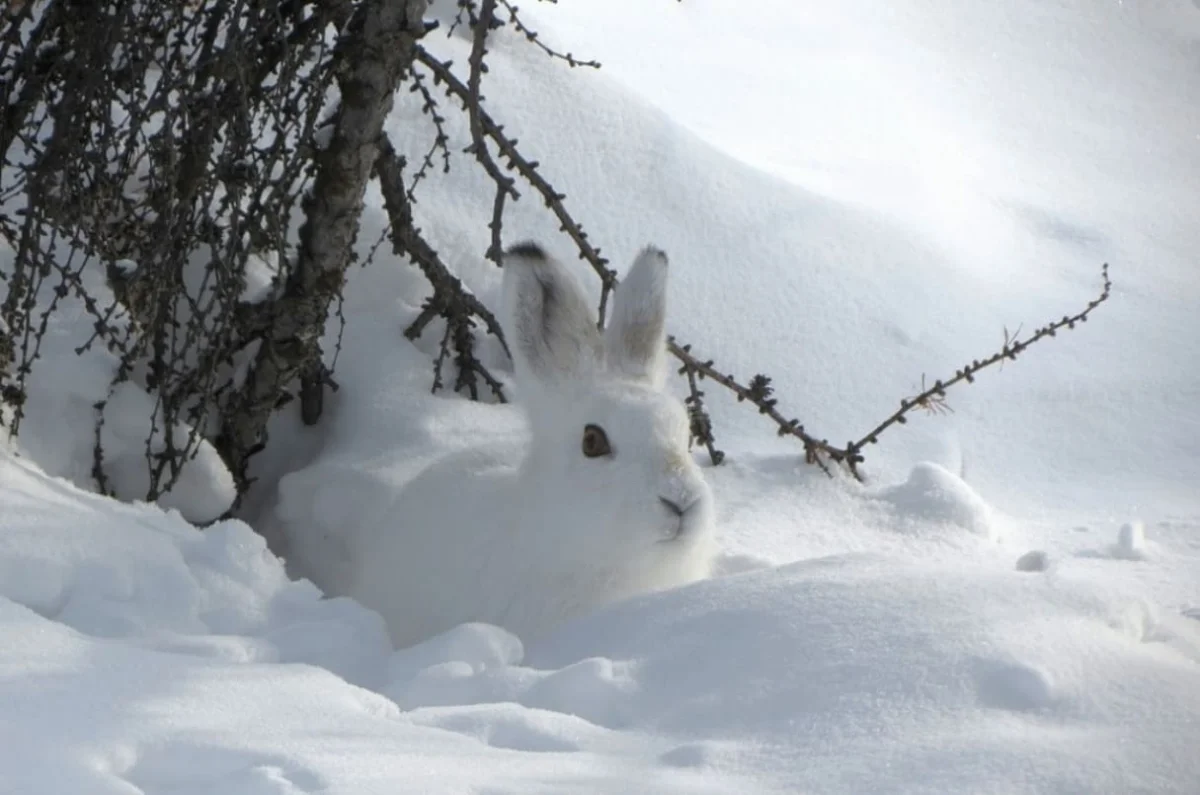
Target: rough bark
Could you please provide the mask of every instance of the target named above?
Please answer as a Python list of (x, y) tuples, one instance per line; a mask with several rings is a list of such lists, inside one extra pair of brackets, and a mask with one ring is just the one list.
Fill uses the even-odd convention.
[(358, 231), (365, 190), (371, 175), (384, 122), (393, 107), (394, 92), (413, 61), (417, 41), (425, 30), (423, 23), (427, 0), (369, 0), (363, 3), (343, 34), (337, 57), (341, 103), (334, 120), (329, 146), (319, 154), (313, 186), (305, 202), (306, 221), (301, 229), (297, 262), (283, 296), (272, 307), (273, 320), (219, 443), (228, 461), (239, 470), (234, 475), (244, 482), (246, 456), (262, 443), (267, 422), (285, 388), (298, 377), (304, 377), (306, 389), (322, 388), (319, 342), (331, 304), (340, 292)]

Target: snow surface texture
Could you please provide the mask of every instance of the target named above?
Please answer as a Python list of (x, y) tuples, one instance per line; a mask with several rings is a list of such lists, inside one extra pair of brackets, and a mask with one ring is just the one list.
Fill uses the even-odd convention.
[(346, 599), (325, 600), (308, 582), (289, 581), (258, 535), (236, 520), (200, 532), (174, 516), (89, 495), (5, 455), (0, 461), (6, 511), (0, 518), (0, 632), (0, 791), (15, 793), (299, 793), (648, 791), (665, 792), (1061, 791), (1184, 792), (1198, 771), (1193, 752), (1200, 699), (1200, 622), (1149, 605), (1121, 588), (1097, 588), (1095, 573), (1083, 567), (1053, 575), (1014, 572), (999, 554), (942, 553), (927, 559), (865, 553), (834, 555), (717, 579), (624, 603), (582, 619), (526, 649), (517, 637), (489, 625), (465, 624), (418, 646), (392, 652), (381, 617)]
[[(1061, 316), (1094, 294), (1100, 261), (1113, 262), (1114, 298), (1084, 327), (1051, 341), (951, 397), (956, 413), (891, 430), (871, 452), (869, 485), (827, 480), (755, 414), (711, 387), (708, 395), (728, 464), (705, 471), (716, 495), (722, 553), (716, 579), (614, 605), (530, 643), (490, 625), (469, 624), (395, 652), (379, 615), (285, 577), (281, 563), (238, 521), (196, 531), (172, 513), (100, 499), (42, 471), (87, 484), (91, 403), (106, 392), (111, 361), (73, 358), (69, 316), (43, 392), (47, 420), (29, 424), (23, 461), (0, 455), (0, 792), (106, 793), (689, 792), (1194, 792), (1200, 772), (1200, 368), (1194, 367), (1200, 231), (1190, 213), (1200, 175), (1200, 81), (1194, 68), (1200, 11), (1188, 1), (963, 3), (941, 0), (759, 3), (753, 16), (705, 3), (575, 0), (528, 10), (547, 38), (604, 61), (601, 74), (554, 68), (511, 36), (497, 41), (485, 87), (488, 102), (618, 267), (651, 240), (673, 261), (670, 330), (736, 374), (771, 373), (783, 408), (833, 440), (860, 434), (920, 382), (990, 351), (1008, 328)], [(351, 277), (339, 383), (317, 429), (280, 415), (258, 474), (275, 487), (251, 500), (251, 517), (280, 550), (295, 528), (336, 555), (341, 540), (384, 510), (397, 489), (438, 456), (524, 434), (518, 410), (428, 394), (435, 327), (414, 347), (399, 336), (427, 289), (411, 267), (385, 260)], [(416, 208), (422, 227), (475, 293), (494, 306), (500, 277), (485, 260), (491, 191), (465, 160), (449, 176), (432, 176)], [(555, 225), (527, 190), (506, 225), (510, 238), (554, 239)], [(402, 96), (390, 125), (402, 150), (423, 154), (419, 108)], [(378, 195), (370, 195), (361, 239), (367, 248), (383, 228)], [(209, 473), (195, 493), (204, 509), (220, 504), (220, 473)], [(433, 36), (428, 43), (463, 65), (465, 43)], [(505, 359), (490, 340), (482, 353), (507, 378)], [(467, 140), (456, 120), (452, 150)]]

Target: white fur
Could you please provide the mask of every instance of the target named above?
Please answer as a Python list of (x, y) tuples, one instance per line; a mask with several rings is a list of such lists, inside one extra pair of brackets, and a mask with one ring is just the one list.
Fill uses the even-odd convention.
[[(616, 600), (701, 579), (709, 574), (715, 552), (713, 497), (688, 449), (688, 418), (681, 402), (663, 392), (667, 259), (652, 247), (642, 251), (614, 296), (610, 326), (602, 336), (580, 285), (559, 262), (528, 245), (511, 248), (504, 261), (505, 330), (514, 358), (517, 395), (527, 414), (532, 439), (521, 449), (473, 450), (437, 461), (405, 485), (387, 511), (388, 532), (365, 543), (351, 544), (349, 595), (384, 614), (395, 644), (405, 646), (468, 620), (501, 625), (526, 640), (571, 617)], [(581, 448), (587, 423), (604, 428), (614, 453), (609, 457), (587, 458)], [(661, 498), (688, 509), (677, 517)]]

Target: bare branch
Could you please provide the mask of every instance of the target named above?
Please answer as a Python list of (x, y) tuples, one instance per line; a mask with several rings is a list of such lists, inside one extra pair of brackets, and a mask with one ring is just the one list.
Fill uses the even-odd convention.
[(449, 172), (451, 155), (448, 146), (449, 137), (444, 128), (445, 119), (439, 112), (437, 102), (425, 82), (424, 76), (414, 69), (411, 73), (412, 86), (410, 90), (420, 94), (422, 98), (422, 113), (429, 116), (434, 127), (435, 133), (434, 139), (407, 189), (407, 197), (410, 202), (415, 202), (415, 191), (417, 186), (434, 166), (434, 156), (441, 152), (443, 174)]
[(798, 420), (785, 418), (776, 407), (777, 401), (771, 396), (773, 391), (769, 378), (763, 375), (756, 375), (748, 385), (741, 384), (732, 376), (717, 371), (712, 360), (703, 361), (691, 354), (691, 345), (680, 345), (672, 336), (668, 341), (668, 350), (683, 364), (679, 373), (689, 375), (689, 382), (693, 376), (703, 379), (708, 378), (732, 391), (740, 402), (746, 401), (757, 407), (760, 414), (766, 415), (776, 423), (779, 436), (789, 435), (801, 440), (804, 446), (807, 462), (819, 465), (828, 475), (833, 473), (822, 457), (841, 463), (845, 458), (845, 452), (830, 446), (826, 440), (819, 440), (808, 434)]
[(404, 186), (402, 173), (404, 164), (385, 134), (381, 139), (375, 167), (390, 220), (390, 233), (394, 252), (399, 255), (406, 255), (420, 268), (434, 289), (419, 315), (405, 331), (405, 338), (415, 340), (435, 317), (444, 317), (447, 326), (435, 364), (434, 392), (442, 386), (441, 370), (451, 344), (455, 349), (455, 361), (459, 372), (454, 391), (466, 389), (472, 399), (479, 399), (475, 378), (481, 378), (500, 402), (506, 402), (501, 384), (474, 355), (474, 318), (481, 320), (487, 332), (497, 337), (508, 354), (508, 348), (500, 325), (492, 313), (453, 276), (433, 248), (423, 237), (415, 225), (411, 207)]
[(951, 379), (939, 380), (916, 395), (902, 400), (899, 409), (858, 440), (847, 445), (846, 454), (852, 470), (857, 474), (853, 466), (862, 460), (861, 451), (869, 444), (876, 444), (880, 433), (894, 425), (907, 423), (907, 415), (915, 409), (925, 408), (933, 401), (944, 400), (946, 391), (961, 383), (973, 383), (977, 374), (988, 367), (1012, 360), (1032, 345), (1043, 339), (1056, 336), (1057, 332), (1063, 329), (1074, 329), (1077, 324), (1085, 322), (1095, 308), (1109, 299), (1112, 285), (1109, 276), (1109, 267), (1106, 262), (1102, 267), (1102, 287), (1100, 295), (1089, 302), (1084, 309), (1073, 315), (1063, 317), (1038, 329), (1027, 339), (1017, 339), (1015, 334), (1010, 336), (1005, 328), (1005, 340), (1001, 349), (993, 355), (981, 360), (977, 359), (957, 371)]
[[(593, 247), (581, 226), (567, 211), (563, 203), (565, 195), (558, 193), (538, 171), (538, 162), (526, 159), (517, 148), (517, 140), (508, 138), (501, 127), (480, 107), (477, 116), (484, 133), (496, 143), (501, 155), (507, 160), (510, 168), (516, 170), (541, 196), (560, 224), (561, 231), (565, 232), (580, 251), (580, 257), (589, 263), (601, 279), (601, 295), (599, 311), (599, 323), (603, 327), (609, 297), (616, 284), (616, 273), (607, 267), (608, 261), (601, 254), (599, 248)], [(416, 59), (434, 75), (436, 83), (443, 84), (448, 94), (460, 100), (466, 107), (471, 101), (471, 90), (452, 72), (449, 61), (443, 64), (422, 48), (418, 48)]]
[(482, 0), (479, 18), (474, 27), (472, 48), (469, 60), (470, 67), (465, 104), (469, 117), (472, 142), (467, 151), (473, 154), (496, 186), (496, 194), (493, 205), (493, 215), (489, 227), (492, 234), (487, 257), (499, 265), (502, 258), (502, 247), (500, 236), (505, 199), (510, 195), (514, 200), (520, 197), (514, 186), (514, 180), (501, 172), (489, 151), (484, 129), (481, 88), (482, 76), (487, 69), (485, 62), (487, 37), (495, 22), (496, 0)]
[(519, 15), (519, 8), (506, 0), (500, 0), (500, 4), (508, 11), (511, 24), (531, 43), (535, 45), (551, 58), (564, 61), (571, 67), (584, 67), (598, 69), (602, 66), (597, 60), (580, 60), (576, 58), (569, 52), (563, 53), (547, 45), (540, 39), (539, 34), (524, 24)]
[[(679, 372), (687, 377), (689, 395), (685, 400), (689, 418), (690, 442), (700, 442), (708, 452), (711, 463), (715, 466), (721, 464), (725, 458), (725, 453), (716, 448), (711, 419), (703, 402), (704, 392), (699, 389), (698, 380), (704, 376), (697, 367), (686, 361)], [(675, 345), (673, 337), (669, 344)]]

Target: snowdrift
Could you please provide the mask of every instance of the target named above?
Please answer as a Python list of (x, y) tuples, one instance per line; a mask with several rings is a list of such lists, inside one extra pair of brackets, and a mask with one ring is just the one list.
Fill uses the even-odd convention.
[(3, 792), (112, 793), (148, 792), (329, 793), (632, 791), (684, 792), (1039, 791), (1184, 791), (1197, 774), (1195, 716), (1200, 708), (1200, 623), (1114, 588), (1101, 588), (1086, 567), (1064, 565), (1056, 573), (1020, 573), (1006, 556), (954, 554), (927, 560), (869, 553), (835, 555), (729, 576), (605, 609), (524, 650), (521, 640), (493, 627), (470, 623), (408, 650), (391, 651), (380, 617), (346, 600), (324, 600), (309, 583), (289, 581), (260, 538), (238, 520), (199, 531), (153, 507), (123, 505), (85, 493), (5, 455), (0, 461), (5, 511), (0, 517), (0, 763)]

